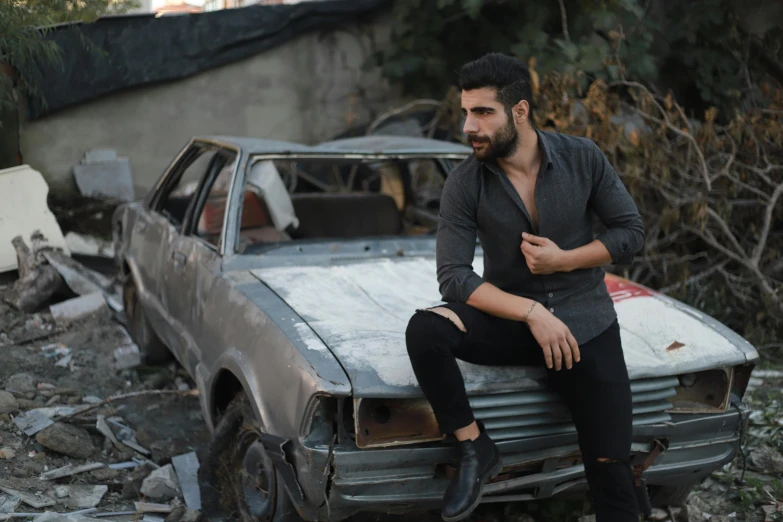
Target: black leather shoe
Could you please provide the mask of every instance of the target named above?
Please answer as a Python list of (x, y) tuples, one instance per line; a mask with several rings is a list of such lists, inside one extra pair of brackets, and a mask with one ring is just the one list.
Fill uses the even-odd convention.
[(483, 487), (486, 481), (498, 475), (502, 468), (502, 463), (499, 450), (486, 433), (482, 432), (478, 438), (473, 441), (462, 441), (458, 443), (460, 456), (455, 477), (451, 481), (444, 495), (444, 502), (441, 514), (444, 521), (449, 522), (455, 522), (467, 518), (477, 506), (480, 500)]

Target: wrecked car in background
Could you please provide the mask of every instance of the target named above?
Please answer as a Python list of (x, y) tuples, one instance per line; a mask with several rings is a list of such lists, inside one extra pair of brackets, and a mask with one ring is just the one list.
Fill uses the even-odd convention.
[[(120, 206), (114, 215), (116, 259), (124, 279), (124, 299), (130, 332), (149, 362), (163, 361), (172, 353), (199, 385), (203, 413), (214, 434), (200, 477), (205, 512), (212, 517), (237, 516), (244, 520), (340, 520), (362, 510), (402, 513), (437, 508), (453, 469), (454, 450), (442, 435), (410, 367), (404, 341), (406, 323), (416, 309), (440, 304), (434, 257), (439, 193), (447, 173), (471, 152), (461, 145), (424, 139), (376, 136), (341, 140), (312, 147), (282, 142), (222, 137), (194, 138), (179, 154), (144, 201)], [(610, 274), (605, 279), (616, 305), (633, 393), (633, 465), (647, 482), (654, 503), (671, 504), (683, 499), (695, 483), (734, 458), (750, 412), (741, 401), (758, 353), (749, 343), (715, 320), (666, 296)], [(575, 430), (557, 396), (547, 389), (544, 369), (482, 367), (461, 363), (472, 406), (503, 453), (504, 472), (486, 486), (483, 502), (523, 501), (586, 489)], [(474, 269), (482, 273), (481, 248), (477, 247)]]

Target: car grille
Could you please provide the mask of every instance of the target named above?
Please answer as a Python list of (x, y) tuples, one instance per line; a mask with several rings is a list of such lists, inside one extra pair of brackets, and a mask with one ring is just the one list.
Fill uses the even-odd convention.
[[(574, 432), (575, 428), (572, 422), (567, 408), (557, 394), (551, 391), (528, 391), (521, 392), (471, 396), (469, 401), (476, 418), (483, 422), (488, 433), (496, 441)], [(666, 422), (672, 419), (667, 412), (672, 406), (668, 399), (676, 394), (675, 387), (680, 384), (676, 377), (665, 377), (631, 381), (634, 426)]]

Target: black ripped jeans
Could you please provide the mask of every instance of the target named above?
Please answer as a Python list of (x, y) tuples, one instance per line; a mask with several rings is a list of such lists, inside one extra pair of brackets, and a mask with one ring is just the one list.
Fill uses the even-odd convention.
[[(585, 473), (592, 494), (598, 522), (638, 522), (639, 513), (629, 461), (632, 431), (632, 403), (630, 385), (622, 350), (619, 327), (616, 321), (609, 328), (594, 339), (580, 346), (581, 361), (570, 370), (548, 371), (550, 386), (561, 395), (570, 412), (578, 433), (579, 444), (585, 465)], [(462, 332), (448, 319), (431, 311), (418, 311), (410, 321), (406, 333), (407, 349), (420, 386), (431, 405), (442, 432), (449, 434), (474, 422), (457, 359), (476, 364), (498, 366), (545, 365), (542, 351), (526, 324), (492, 316), (463, 303), (444, 304), (459, 316), (468, 332)]]

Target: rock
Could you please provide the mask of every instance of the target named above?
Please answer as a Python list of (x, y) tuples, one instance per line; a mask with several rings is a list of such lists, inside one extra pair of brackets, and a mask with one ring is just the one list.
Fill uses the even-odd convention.
[(105, 482), (113, 480), (120, 475), (119, 471), (107, 467), (95, 470), (90, 473), (92, 477), (96, 480), (100, 482)]
[(174, 469), (172, 465), (169, 464), (154, 471), (142, 482), (141, 493), (150, 499), (159, 500), (167, 500), (175, 497), (180, 494), (180, 489)]
[(40, 432), (36, 435), (36, 441), (44, 447), (71, 457), (85, 459), (91, 456), (95, 452), (95, 448), (89, 434), (82, 428), (73, 425), (61, 423), (55, 423)]
[(125, 500), (136, 499), (141, 496), (141, 487), (144, 479), (152, 472), (153, 468), (150, 464), (145, 464), (138, 467), (129, 474), (125, 481), (121, 495), (121, 498)]
[(183, 505), (179, 507), (175, 508), (165, 517), (165, 522), (181, 522), (181, 520), (185, 514), (187, 510)]
[(70, 489), (66, 486), (56, 486), (54, 489), (55, 496), (59, 499), (67, 498), (70, 494)]
[(82, 509), (95, 507), (99, 505), (103, 497), (108, 491), (108, 486), (102, 485), (97, 486), (81, 485), (71, 485), (66, 487), (69, 489), (69, 496), (63, 503), (74, 509)]
[(32, 392), (35, 393), (37, 389), (37, 379), (30, 374), (22, 373), (12, 375), (6, 381), (4, 387), (6, 391), (24, 394)]
[(16, 455), (15, 451), (10, 448), (6, 447), (0, 449), (0, 459), (4, 459), (9, 460), (14, 459)]
[(766, 446), (762, 446), (753, 450), (750, 454), (750, 461), (753, 466), (759, 470), (771, 473), (783, 473), (783, 456), (775, 450)]
[(24, 398), (17, 399), (18, 407), (19, 411), (26, 411), (40, 407), (40, 403), (35, 401)]
[(11, 413), (18, 410), (19, 406), (17, 399), (10, 392), (4, 391), (0, 391), (0, 414)]
[[(200, 522), (202, 519), (202, 514), (200, 511), (189, 509), (187, 509), (182, 517), (179, 522)], [(522, 522), (534, 522), (533, 519), (528, 516), (528, 520), (518, 519)]]

